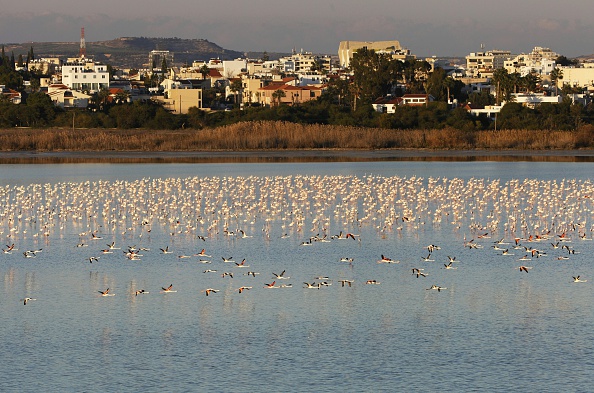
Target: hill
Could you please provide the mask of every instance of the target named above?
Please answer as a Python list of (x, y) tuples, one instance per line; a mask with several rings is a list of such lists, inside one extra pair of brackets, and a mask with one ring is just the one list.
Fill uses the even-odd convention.
[[(218, 58), (222, 60), (228, 60), (243, 57), (243, 52), (225, 49), (204, 39), (161, 38), (137, 37), (122, 37), (107, 41), (86, 42), (86, 54), (98, 61), (124, 68), (138, 68), (147, 67), (148, 55), (151, 50), (168, 50), (174, 53), (174, 59), (175, 65), (180, 66), (186, 63), (190, 64), (195, 60), (208, 60), (212, 58)], [(31, 42), (22, 44), (14, 43), (5, 44), (5, 52), (9, 54), (13, 52), (17, 58), (20, 53), (25, 59), (32, 45), (36, 58), (45, 57), (57, 57), (64, 58), (78, 56), (80, 43), (76, 42)], [(251, 57), (260, 57), (262, 53), (247, 53)], [(270, 54), (270, 58), (274, 58), (274, 54)]]

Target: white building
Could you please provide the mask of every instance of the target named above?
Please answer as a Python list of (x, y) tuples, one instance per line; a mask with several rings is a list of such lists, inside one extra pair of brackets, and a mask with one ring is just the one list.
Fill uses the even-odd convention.
[(322, 85), (328, 82), (328, 80), (325, 74), (316, 72), (306, 72), (304, 73), (297, 73), (297, 77), (299, 81), (299, 86), (316, 85)]
[(509, 59), (504, 62), (504, 67), (510, 74), (517, 72), (523, 77), (531, 73), (535, 72), (540, 75), (547, 76), (555, 68), (556, 64), (555, 62), (559, 55), (548, 48), (539, 47), (535, 47), (531, 53), (525, 54), (523, 53)]
[(63, 84), (53, 84), (48, 87), (47, 94), (55, 105), (64, 108), (86, 108), (91, 98), (92, 97), (79, 91), (75, 91)]
[(332, 67), (332, 57), (327, 55), (319, 56), (312, 53), (302, 51), (298, 53), (293, 51), (292, 55), (280, 58), (278, 62), (280, 72), (293, 73), (306, 73), (318, 67), (330, 71)]
[(110, 85), (109, 74), (107, 67), (107, 65), (91, 61), (93, 60), (82, 58), (77, 59), (71, 59), (66, 63), (62, 65), (62, 83), (72, 90), (96, 92), (102, 89), (108, 89)]
[(574, 67), (564, 66), (558, 67), (562, 73), (562, 78), (557, 80), (557, 84), (560, 89), (565, 85), (573, 87), (579, 87), (586, 88), (590, 90), (594, 89), (594, 63), (584, 63), (582, 67)]
[(373, 50), (377, 53), (386, 53), (396, 60), (405, 60), (411, 58), (417, 58), (413, 55), (411, 55), (409, 50), (401, 46), (399, 41), (395, 40), (391, 41), (340, 41), (338, 52), (339, 61), (339, 65), (344, 68), (348, 68), (355, 52), (359, 49), (364, 48), (364, 47), (370, 50)]
[(499, 69), (504, 67), (506, 61), (511, 57), (511, 51), (495, 50), (470, 53), (466, 58), (467, 74), (468, 76), (477, 77), (486, 74), (492, 74), (494, 70)]
[(240, 74), (247, 72), (247, 59), (238, 59), (234, 60), (226, 60), (222, 61), (222, 75), (226, 78), (234, 78), (239, 77)]
[(557, 104), (562, 102), (562, 98), (560, 95), (554, 96), (547, 96), (542, 93), (513, 93), (514, 101), (515, 102), (531, 108), (535, 108), (538, 105), (542, 103), (552, 103)]

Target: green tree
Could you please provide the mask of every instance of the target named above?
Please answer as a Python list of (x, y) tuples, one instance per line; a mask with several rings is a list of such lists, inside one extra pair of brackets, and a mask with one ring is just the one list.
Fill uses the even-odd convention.
[(40, 127), (49, 125), (52, 122), (59, 110), (54, 104), (49, 96), (41, 92), (37, 92), (29, 95), (26, 100), (26, 104), (23, 108), (22, 119), (25, 125), (32, 127)]
[(498, 106), (503, 101), (510, 102), (512, 99), (512, 93), (515, 87), (514, 77), (513, 79), (505, 68), (501, 68), (494, 71), (491, 81), (496, 87), (496, 102)]
[(494, 96), (489, 93), (485, 91), (481, 91), (479, 92), (475, 92), (470, 95), (467, 102), (482, 107), (490, 105), (494, 105), (496, 102)]
[(234, 98), (235, 104), (236, 106), (240, 104), (241, 103), (242, 87), (243, 87), (241, 79), (236, 79), (231, 82), (230, 87), (230, 91), (234, 93)]
[(391, 93), (393, 88), (397, 83), (401, 76), (402, 72), (401, 62), (393, 60), (388, 54), (379, 54), (365, 47), (357, 50), (354, 54), (351, 63), (351, 70), (354, 72), (351, 91), (353, 95), (353, 107), (356, 111), (358, 101), (364, 104), (369, 104), (378, 98)]
[(274, 106), (279, 106), (281, 103), (282, 98), (286, 97), (286, 94), (284, 90), (278, 89), (272, 93), (273, 105)]
[(524, 90), (528, 92), (534, 92), (538, 89), (537, 88), (540, 83), (540, 79), (539, 75), (535, 72), (532, 72), (522, 77), (521, 81), (521, 85)]
[(451, 98), (451, 90), (455, 88), (456, 86), (456, 82), (451, 76), (447, 76), (447, 77), (443, 79), (443, 83), (442, 84), (444, 88), (445, 88), (447, 93), (446, 97), (446, 101), (448, 104), (452, 101)]
[(563, 72), (560, 68), (556, 67), (551, 71), (550, 76), (552, 84), (555, 86), (555, 94), (557, 97), (558, 93), (558, 81), (563, 79)]
[(569, 59), (565, 56), (561, 55), (555, 61), (556, 64), (562, 66), (575, 66), (579, 64), (579, 60), (577, 59)]
[(210, 71), (209, 67), (205, 64), (203, 64), (199, 71), (202, 75), (202, 79), (205, 80), (210, 73)]

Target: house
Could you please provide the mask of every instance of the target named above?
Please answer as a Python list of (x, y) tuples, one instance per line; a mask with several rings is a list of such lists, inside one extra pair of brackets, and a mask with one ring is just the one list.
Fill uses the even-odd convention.
[(371, 104), (376, 112), (385, 113), (395, 113), (397, 107), (406, 105), (409, 106), (421, 106), (425, 105), (429, 102), (435, 101), (434, 100), (433, 96), (426, 94), (406, 94), (400, 97), (391, 97), (393, 96), (383, 97), (378, 99)]
[(165, 95), (161, 96), (153, 97), (154, 100), (161, 103), (168, 110), (175, 114), (187, 114), (190, 107), (196, 107), (202, 110), (202, 89), (182, 88), (177, 88), (173, 87), (165, 90)]
[(82, 92), (70, 89), (69, 87), (63, 84), (50, 84), (47, 89), (47, 94), (55, 105), (64, 108), (86, 108), (91, 98), (91, 96)]
[(112, 103), (118, 103), (116, 104), (125, 103), (121, 101), (129, 102), (128, 103), (132, 101), (130, 91), (122, 88), (117, 88), (111, 87), (110, 86), (109, 91), (108, 101)]
[(492, 119), (494, 119), (497, 113), (499, 113), (503, 105), (495, 106), (497, 105), (489, 106), (480, 106), (470, 103), (468, 103), (462, 107), (467, 110), (471, 114), (478, 117), (479, 115), (483, 114)]
[(0, 94), (14, 104), (20, 104), (22, 100), (22, 98), (21, 93), (12, 89), (4, 87), (6, 86), (4, 85), (0, 85)]
[(531, 108), (535, 108), (538, 105), (542, 103), (552, 103), (557, 104), (563, 101), (561, 95), (553, 96), (548, 96), (543, 93), (512, 93), (514, 103), (515, 102)]
[(430, 102), (434, 101), (434, 97), (428, 94), (405, 94), (401, 97), (402, 99), (402, 105), (420, 106), (425, 105), (429, 102)]
[(372, 105), (375, 111), (381, 113), (395, 113), (397, 106), (401, 105), (403, 101), (401, 97), (382, 97), (373, 102)]
[[(258, 102), (263, 105), (274, 105), (279, 104), (294, 105), (317, 99), (322, 93), (325, 87), (305, 86), (295, 86), (277, 82), (273, 82), (265, 86), (260, 88), (256, 91)], [(276, 91), (280, 91), (280, 97), (277, 97)]]

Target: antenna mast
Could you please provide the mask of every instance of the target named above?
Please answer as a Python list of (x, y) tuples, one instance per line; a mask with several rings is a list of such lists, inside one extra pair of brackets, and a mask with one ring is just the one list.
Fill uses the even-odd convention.
[(80, 47), (79, 53), (79, 57), (84, 58), (86, 55), (86, 47), (85, 38), (84, 27), (81, 27)]

